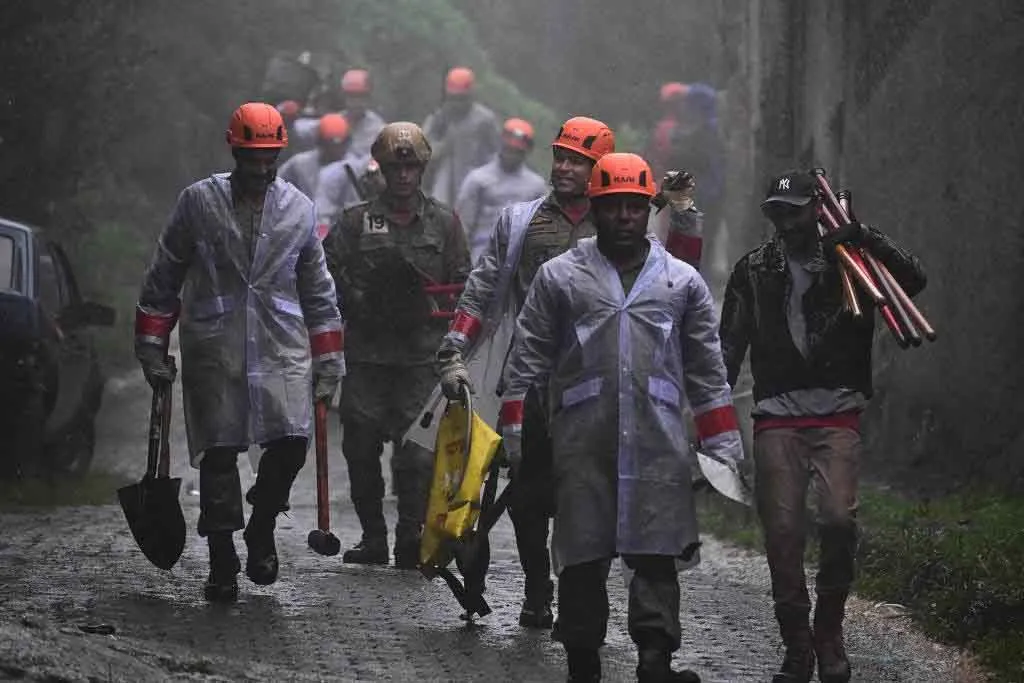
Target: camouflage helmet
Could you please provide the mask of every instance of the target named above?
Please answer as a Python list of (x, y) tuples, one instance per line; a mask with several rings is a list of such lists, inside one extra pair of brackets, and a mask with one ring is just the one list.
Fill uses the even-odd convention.
[(425, 165), (431, 158), (431, 147), (420, 127), (412, 122), (395, 122), (387, 125), (383, 128), (372, 145), (371, 152), (372, 158), (382, 165), (403, 161), (416, 161)]

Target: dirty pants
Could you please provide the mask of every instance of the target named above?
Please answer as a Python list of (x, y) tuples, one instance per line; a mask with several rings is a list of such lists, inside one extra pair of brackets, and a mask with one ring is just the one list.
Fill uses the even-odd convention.
[[(241, 487), (237, 463), (239, 447), (214, 447), (206, 450), (200, 463), (200, 513), (197, 532), (202, 536), (218, 532), (233, 532), (244, 527)], [(253, 508), (264, 509), (272, 515), (287, 510), (291, 487), (305, 461), (308, 441), (305, 437), (286, 437), (263, 444), (264, 452), (260, 460), (256, 481), (245, 496)]]
[[(621, 560), (635, 572), (629, 585), (627, 620), (629, 635), (640, 650), (676, 651), (680, 646), (681, 630), (679, 617), (680, 593), (675, 557), (661, 555), (624, 555)], [(562, 643), (565, 648), (597, 649), (604, 643), (609, 615), (607, 584), (611, 559), (602, 559), (565, 567), (558, 576), (558, 617), (552, 637)]]
[(531, 391), (526, 396), (522, 432), (522, 463), (517, 473), (508, 514), (514, 526), (517, 549), (525, 579), (525, 597), (531, 604), (551, 599), (553, 591), (550, 557), (548, 545), (550, 519), (553, 514), (554, 500), (552, 447), (543, 408), (535, 393)]
[(393, 447), (393, 464), (394, 488), (398, 501), (398, 520), (395, 530), (396, 542), (419, 540), (425, 515), (433, 469), (433, 453), (412, 443), (400, 445), (404, 434), (423, 408), (436, 381), (436, 376), (431, 365), (395, 367), (353, 362), (349, 367), (342, 389), (340, 409), (343, 432), (342, 449), (347, 463), (352, 501), (361, 524), (364, 538), (384, 539), (388, 535), (382, 507), (385, 490), (381, 461), (384, 443), (391, 440)]
[(806, 614), (810, 607), (803, 562), (807, 521), (806, 495), (809, 485), (813, 484), (818, 517), (820, 556), (816, 585), (817, 594), (847, 594), (853, 581), (858, 532), (856, 519), (857, 501), (857, 485), (862, 444), (858, 431), (843, 427), (815, 427), (811, 428), (773, 428), (755, 432), (754, 449), (757, 508), (765, 535), (766, 550), (777, 614), (787, 611)]

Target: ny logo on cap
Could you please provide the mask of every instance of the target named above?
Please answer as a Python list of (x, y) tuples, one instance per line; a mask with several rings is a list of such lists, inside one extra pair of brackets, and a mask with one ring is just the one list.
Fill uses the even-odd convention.
[(788, 191), (790, 188), (790, 178), (784, 178), (779, 180), (777, 189), (781, 191)]

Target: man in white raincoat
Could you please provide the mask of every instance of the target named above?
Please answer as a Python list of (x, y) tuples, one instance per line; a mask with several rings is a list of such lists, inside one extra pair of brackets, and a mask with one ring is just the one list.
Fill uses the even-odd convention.
[(197, 532), (208, 539), (211, 570), (203, 591), (208, 601), (235, 601), (240, 567), (232, 535), (244, 525), (237, 455), (254, 443), (264, 446), (256, 481), (245, 497), (253, 507), (244, 535), (248, 550), (246, 573), (255, 584), (266, 585), (277, 580), (278, 563), (273, 533), (277, 514), (288, 509), (290, 489), (304, 462), (310, 433), (313, 400), (330, 400), (344, 372), (342, 323), (322, 247), (316, 236), (313, 203), (290, 184), (274, 176), (277, 156), (288, 140), (280, 113), (268, 104), (247, 103), (234, 112), (227, 135), (236, 164), (234, 171), (214, 175), (185, 188), (161, 237), (141, 288), (136, 317), (136, 353), (149, 384), (174, 381), (173, 367), (166, 361), (169, 337), (179, 317), (185, 418), (191, 461), (200, 469), (200, 513)]
[(691, 484), (691, 459), (683, 411), (684, 395), (691, 405), (704, 451), (734, 466), (744, 457), (720, 346), (712, 297), (704, 281), (691, 266), (671, 256), (656, 238), (646, 236), (649, 201), (655, 194), (651, 168), (636, 154), (607, 154), (595, 165), (589, 188), (597, 235), (541, 266), (518, 319), (514, 346), (507, 365), (502, 418), (506, 452), (515, 469), (521, 456), (520, 433), (525, 395), (534, 387), (543, 387), (551, 435), (556, 502), (552, 553), (558, 578), (559, 615), (553, 636), (567, 648), (570, 681), (600, 680), (599, 647), (603, 644), (609, 611), (605, 584), (611, 559), (618, 555), (635, 572), (629, 587), (628, 630), (639, 651), (639, 681), (700, 681), (692, 671), (673, 672), (670, 654), (680, 646), (678, 561), (695, 561), (699, 541)]

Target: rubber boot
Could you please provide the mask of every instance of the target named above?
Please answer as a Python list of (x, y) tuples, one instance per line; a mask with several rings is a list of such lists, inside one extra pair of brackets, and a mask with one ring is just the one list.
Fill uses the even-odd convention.
[(274, 583), (277, 579), (279, 571), (279, 562), (276, 550), (274, 534), (276, 523), (276, 512), (271, 512), (259, 507), (255, 507), (243, 534), (248, 550), (246, 566), (246, 574), (255, 585), (269, 585)]
[(547, 580), (545, 584), (538, 590), (530, 586), (520, 612), (519, 625), (526, 628), (541, 629), (551, 629), (553, 624), (553, 616), (552, 607), (554, 588), (553, 582)]
[(418, 569), (420, 565), (420, 533), (411, 529), (403, 529), (396, 525), (394, 532), (394, 566), (398, 569)]
[(568, 668), (568, 683), (589, 683), (601, 680), (602, 675), (600, 655), (597, 649), (568, 647), (566, 649)]
[(636, 672), (638, 683), (700, 683), (701, 679), (696, 673), (691, 670), (674, 671), (671, 667), (671, 652), (664, 650), (651, 650), (645, 649), (638, 652), (638, 664)]
[(851, 678), (851, 670), (844, 646), (843, 625), (847, 595), (846, 591), (818, 593), (814, 619), (814, 649), (817, 656), (818, 678), (821, 683), (847, 683)]
[(386, 535), (382, 537), (378, 536), (369, 537), (364, 534), (359, 543), (344, 552), (342, 561), (349, 564), (382, 565), (388, 564), (389, 558), (388, 545)]
[(204, 586), (204, 597), (207, 601), (219, 603), (232, 603), (237, 601), (238, 595), (237, 575), (240, 570), (240, 562), (236, 552), (231, 532), (212, 532), (207, 537), (209, 553), (210, 572)]
[(775, 610), (785, 648), (784, 659), (779, 671), (772, 679), (772, 683), (809, 683), (813, 675), (815, 666), (815, 656), (808, 614), (809, 608), (801, 606), (776, 606)]

